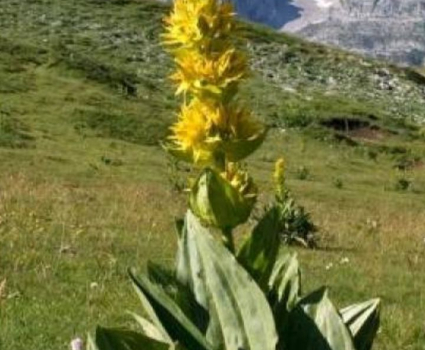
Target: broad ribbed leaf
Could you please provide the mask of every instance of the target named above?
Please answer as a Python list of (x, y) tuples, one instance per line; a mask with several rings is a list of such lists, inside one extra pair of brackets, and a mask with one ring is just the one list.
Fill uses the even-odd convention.
[[(172, 340), (170, 336), (164, 327), (161, 320), (159, 318), (156, 311), (147, 295), (142, 290), (137, 284), (133, 281), (133, 285), (137, 294), (143, 305), (143, 307), (146, 313), (149, 318), (153, 323), (153, 324), (161, 334), (161, 337), (167, 340), (167, 344), (172, 342)], [(130, 271), (130, 275), (133, 279), (133, 275)]]
[(177, 260), (176, 264), (177, 268), (176, 272), (178, 280), (185, 285), (189, 286), (193, 292), (198, 303), (206, 309), (208, 308), (207, 288), (205, 284), (204, 279), (200, 278), (201, 274), (203, 273), (202, 268), (202, 263), (200, 257), (200, 252), (190, 239), (188, 232), (196, 231), (200, 234), (206, 235), (210, 234), (209, 230), (200, 224), (196, 218), (189, 220), (187, 219), (189, 214), (187, 215), (179, 235), (177, 256)]
[[(137, 278), (131, 272), (130, 274), (135, 287), (139, 294), (146, 310), (154, 323), (161, 331), (165, 330), (167, 335), (171, 338), (173, 342), (177, 342), (188, 350), (211, 350), (211, 348), (202, 334), (198, 329), (189, 319), (180, 308), (159, 286), (152, 283), (149, 279), (144, 276)], [(162, 329), (157, 326), (159, 322)]]
[(273, 268), (280, 246), (280, 237), (278, 223), (278, 214), (275, 208), (271, 208), (259, 222), (241, 248), (237, 258), (240, 264), (246, 269), (266, 293), (267, 291), (270, 274)]
[(169, 296), (176, 302), (184, 313), (197, 327), (202, 333), (206, 332), (209, 320), (208, 314), (205, 308), (200, 305), (195, 299), (190, 287), (180, 281), (176, 276), (176, 272), (168, 270), (162, 266), (149, 262), (148, 265), (148, 276), (150, 281), (160, 286), (166, 293)]
[(157, 327), (149, 321), (143, 317), (134, 313), (131, 313), (131, 314), (139, 325), (140, 325), (142, 329), (144, 334), (148, 337), (158, 341), (161, 342), (168, 343), (169, 341)]
[(96, 335), (95, 342), (98, 350), (168, 350), (172, 349), (172, 345), (156, 341), (136, 332), (118, 329), (109, 329), (98, 327), (96, 331)]
[(284, 329), (282, 334), (287, 350), (355, 350), (353, 340), (350, 331), (344, 323), (340, 315), (327, 296), (327, 290), (324, 288), (303, 299), (289, 316), (288, 328)]
[(207, 287), (203, 278), (200, 278), (203, 272), (202, 268), (202, 264), (197, 247), (189, 238), (188, 232), (196, 230), (199, 234), (208, 235), (210, 234), (209, 230), (203, 226), (199, 224), (198, 219), (188, 220), (186, 217), (179, 233), (177, 260), (177, 277), (180, 282), (188, 286), (194, 293), (196, 301), (206, 310), (210, 313), (209, 325), (208, 326), (207, 338), (216, 350), (222, 347), (223, 339), (217, 319), (217, 316), (214, 309), (208, 310), (208, 305), (209, 299), (207, 293)]
[(301, 291), (301, 275), (298, 260), (296, 254), (292, 254), (287, 251), (282, 249), (274, 265), (269, 281), (269, 291), (268, 298), (273, 310), (275, 317), (275, 321), (278, 329), (283, 329), (286, 325), (289, 313), (292, 311), (300, 299)]
[[(182, 248), (188, 251), (179, 254), (186, 257), (186, 278), (190, 279), (190, 283), (194, 288), (194, 293), (200, 293), (199, 300), (204, 300), (208, 306), (211, 319), (208, 338), (215, 348), (223, 348), (227, 350), (275, 350), (277, 341), (275, 326), (271, 310), (262, 291), (249, 275), (236, 260), (234, 256), (206, 230), (192, 213), (187, 213)], [(183, 269), (182, 263), (179, 269)]]
[(380, 318), (380, 299), (374, 299), (369, 301), (353, 305), (345, 308), (340, 311), (344, 322), (349, 328), (352, 334), (356, 348), (356, 350), (370, 350), (372, 347), (374, 339), (379, 328)]
[(147, 265), (147, 274), (148, 276), (151, 281), (164, 287), (173, 286), (176, 284), (175, 275), (173, 271), (161, 265), (149, 261)]

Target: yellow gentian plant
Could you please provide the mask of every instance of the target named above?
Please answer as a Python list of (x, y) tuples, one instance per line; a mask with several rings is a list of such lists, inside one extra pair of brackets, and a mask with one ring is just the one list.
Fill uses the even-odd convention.
[(265, 129), (252, 115), (249, 110), (241, 106), (236, 99), (239, 83), (249, 75), (248, 60), (244, 54), (234, 46), (234, 37), (237, 30), (234, 19), (235, 15), (230, 2), (211, 0), (176, 0), (170, 16), (166, 18), (166, 33), (163, 40), (174, 57), (176, 72), (170, 77), (176, 85), (176, 95), (183, 95), (183, 103), (176, 123), (172, 126), (167, 149), (176, 156), (205, 169), (193, 188), (190, 202), (192, 210), (207, 224), (221, 228), (224, 234), (224, 240), (232, 250), (231, 229), (247, 219), (255, 202), (256, 188), (251, 178), (240, 163), (256, 149), (262, 142), (266, 133)]
[[(256, 186), (241, 162), (259, 146), (264, 138), (265, 130), (235, 99), (240, 81), (248, 75), (247, 61), (244, 55), (234, 47), (232, 37), (236, 29), (232, 7), (229, 2), (214, 0), (175, 0), (171, 14), (166, 20), (167, 32), (164, 39), (175, 58), (177, 69), (172, 78), (177, 85), (177, 94), (183, 95), (183, 102), (177, 122), (172, 126), (167, 149), (180, 158), (201, 168), (201, 172), (191, 191), (190, 208), (183, 221), (177, 223), (178, 239), (177, 259), (174, 270), (169, 271), (162, 267), (150, 264), (145, 275), (137, 276), (132, 270), (129, 274), (146, 313), (142, 316), (134, 314), (141, 331), (98, 327), (94, 338), (89, 339), (88, 350), (332, 350), (370, 350), (379, 325), (379, 300), (375, 299), (367, 302), (353, 305), (338, 311), (332, 303), (325, 287), (305, 296), (301, 295), (300, 273), (297, 258), (282, 247), (278, 222), (279, 212), (272, 206), (259, 221), (238, 250), (233, 244), (232, 229), (247, 220), (257, 195)], [(284, 162), (277, 162), (275, 179), (281, 187), (284, 183)], [(225, 246), (215, 239), (211, 226), (222, 229)]]

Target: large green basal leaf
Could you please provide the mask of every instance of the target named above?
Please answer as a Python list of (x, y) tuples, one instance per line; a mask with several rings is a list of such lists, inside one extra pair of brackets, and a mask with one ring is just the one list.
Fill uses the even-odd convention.
[(267, 292), (270, 275), (280, 248), (280, 236), (278, 222), (278, 213), (276, 209), (272, 207), (264, 216), (255, 227), (251, 234), (244, 243), (238, 253), (237, 259), (242, 266), (246, 269), (265, 292)]
[(380, 299), (374, 299), (369, 301), (352, 305), (341, 310), (340, 312), (344, 322), (349, 328), (353, 336), (355, 345), (357, 350), (370, 350), (372, 347), (374, 339), (379, 328), (380, 320)]
[(188, 350), (210, 350), (212, 349), (201, 332), (198, 329), (189, 319), (175, 302), (157, 285), (153, 284), (146, 276), (135, 277), (133, 273), (129, 273), (132, 279), (135, 287), (145, 307), (147, 313), (158, 329), (164, 332), (171, 338), (172, 342), (176, 342)]
[(189, 211), (187, 215), (182, 238), (183, 242), (180, 246), (179, 256), (184, 258), (179, 259), (179, 272), (194, 289), (194, 293), (198, 294), (198, 301), (203, 302), (207, 305), (211, 320), (208, 335), (208, 339), (216, 349), (237, 350), (276, 350), (277, 338), (272, 312), (264, 295), (259, 287), (237, 261), (233, 255), (206, 230), (195, 216)]
[(202, 307), (196, 300), (191, 288), (179, 280), (176, 275), (176, 271), (171, 271), (159, 265), (149, 262), (148, 264), (147, 271), (148, 277), (150, 281), (160, 286), (165, 292), (169, 296), (179, 305), (179, 307), (184, 313), (197, 327), (202, 333), (205, 333), (209, 322), (209, 317), (205, 307)]
[(134, 313), (130, 313), (141, 328), (143, 332), (143, 334), (149, 338), (151, 338), (160, 342), (167, 343), (171, 341), (168, 336), (164, 336), (164, 334), (153, 324), (150, 321), (143, 317), (139, 315)]
[(203, 308), (209, 312), (210, 316), (207, 332), (207, 338), (215, 349), (221, 349), (223, 342), (223, 338), (220, 329), (219, 324), (217, 324), (217, 316), (214, 309), (209, 309), (209, 303), (208, 290), (206, 285), (204, 279), (200, 277), (203, 273), (202, 261), (200, 257), (200, 253), (196, 245), (190, 240), (190, 236), (186, 233), (190, 231), (196, 230), (199, 234), (210, 235), (210, 231), (205, 227), (200, 224), (198, 219), (187, 220), (188, 213), (183, 223), (177, 224), (177, 228), (179, 236), (176, 266), (176, 274), (179, 281), (187, 286), (193, 291), (196, 300)]
[(282, 329), (286, 326), (290, 312), (294, 309), (300, 299), (301, 291), (301, 274), (296, 253), (290, 253), (285, 249), (281, 249), (278, 257), (275, 262), (269, 281), (268, 290), (269, 288), (268, 298), (274, 314), (276, 323), (278, 330)]
[(98, 327), (96, 331), (96, 334), (94, 342), (96, 346), (97, 350), (169, 350), (174, 348), (172, 345), (156, 341), (138, 333), (132, 331), (119, 329), (109, 329)]
[(286, 350), (355, 350), (353, 340), (350, 331), (344, 323), (339, 313), (329, 299), (327, 294), (327, 290), (324, 288), (315, 292), (303, 299), (291, 313), (289, 317), (288, 327), (283, 330), (282, 336), (285, 342)]
[(202, 263), (199, 250), (197, 248), (190, 239), (188, 232), (196, 230), (199, 234), (210, 235), (210, 231), (205, 227), (200, 224), (198, 219), (194, 218), (188, 220), (189, 212), (182, 224), (178, 228), (179, 235), (176, 265), (176, 271), (177, 279), (183, 284), (189, 286), (195, 296), (197, 302), (206, 309), (208, 308), (208, 304), (207, 287), (204, 280), (200, 277), (203, 272)]

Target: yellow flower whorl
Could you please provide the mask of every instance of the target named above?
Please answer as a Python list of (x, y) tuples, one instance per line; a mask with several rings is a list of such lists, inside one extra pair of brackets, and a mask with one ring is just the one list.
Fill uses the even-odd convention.
[(234, 105), (230, 105), (224, 106), (219, 104), (204, 102), (196, 98), (188, 104), (182, 106), (177, 122), (171, 127), (172, 133), (170, 139), (178, 149), (187, 154), (186, 158), (193, 159), (196, 163), (209, 164), (214, 163), (216, 153), (226, 153), (227, 145), (235, 142), (249, 140), (256, 137), (262, 130), (262, 126), (258, 123), (254, 121), (249, 112)]
[(190, 54), (185, 51), (180, 51), (176, 56), (176, 62), (178, 67), (178, 71), (172, 75), (172, 79), (178, 86), (176, 94), (191, 92), (195, 96), (201, 97), (205, 96), (220, 99), (228, 93), (236, 92), (237, 85), (239, 81), (247, 76), (247, 66), (246, 57), (241, 53), (232, 49), (228, 49), (212, 58), (197, 54)]
[(234, 28), (234, 24), (233, 19), (235, 15), (233, 8), (230, 2), (226, 2), (220, 3), (215, 0), (175, 0), (173, 10), (170, 16), (165, 19), (167, 32), (164, 36), (165, 43), (174, 47), (193, 48), (199, 50), (206, 50), (219, 41), (225, 41)]

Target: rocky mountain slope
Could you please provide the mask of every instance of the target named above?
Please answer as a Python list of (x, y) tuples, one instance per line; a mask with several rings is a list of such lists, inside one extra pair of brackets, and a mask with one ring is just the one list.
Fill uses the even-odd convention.
[(275, 0), (234, 0), (239, 13), (246, 18), (264, 23), (273, 27), (298, 34), (310, 40), (334, 45), (372, 56), (391, 60), (398, 63), (417, 65), (423, 65), (425, 57), (425, 2), (420, 0), (292, 0), (279, 1)]

